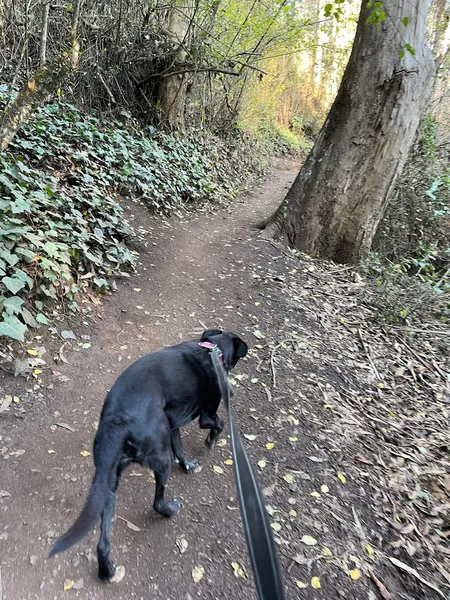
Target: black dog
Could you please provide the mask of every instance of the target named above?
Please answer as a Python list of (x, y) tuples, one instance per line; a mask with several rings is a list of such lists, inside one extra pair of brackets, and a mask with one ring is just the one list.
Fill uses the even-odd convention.
[(223, 422), (217, 415), (221, 394), (208, 347), (216, 345), (221, 350), (224, 369), (228, 372), (236, 365), (239, 359), (246, 356), (248, 348), (245, 342), (233, 333), (213, 329), (204, 331), (200, 341), (188, 341), (150, 354), (136, 361), (121, 374), (108, 394), (103, 407), (94, 443), (94, 452), (95, 475), (83, 509), (73, 526), (57, 540), (50, 553), (50, 557), (66, 550), (85, 536), (101, 517), (101, 532), (97, 549), (100, 579), (112, 581), (117, 568), (110, 558), (110, 531), (119, 479), (124, 468), (134, 461), (153, 470), (155, 477), (155, 495), (153, 508), (167, 518), (179, 513), (180, 505), (176, 500), (167, 503), (164, 496), (171, 469), (171, 448), (175, 461), (189, 474), (199, 465), (196, 460), (185, 460), (179, 428), (198, 417), (200, 428), (210, 430), (205, 443), (210, 449), (214, 446), (223, 428)]

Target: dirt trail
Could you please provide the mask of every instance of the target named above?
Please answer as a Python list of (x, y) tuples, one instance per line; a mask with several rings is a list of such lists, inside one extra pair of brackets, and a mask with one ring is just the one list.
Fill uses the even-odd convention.
[[(183, 435), (187, 456), (199, 458), (204, 469), (191, 477), (174, 468), (167, 495), (182, 500), (182, 514), (169, 522), (152, 511), (153, 486), (149, 472), (132, 466), (123, 476), (117, 506), (112, 539), (112, 558), (126, 567), (126, 577), (120, 585), (103, 585), (96, 579), (96, 531), (66, 554), (49, 561), (45, 559), (53, 539), (70, 525), (82, 505), (92, 474), (91, 457), (79, 454), (84, 450), (90, 451), (96, 422), (107, 390), (124, 367), (147, 352), (192, 336), (207, 326), (221, 326), (238, 332), (253, 346), (252, 327), (263, 319), (267, 326), (280, 318), (268, 297), (259, 308), (260, 291), (255, 285), (257, 264), (270, 263), (276, 251), (251, 228), (279, 203), (296, 172), (295, 164), (281, 163), (263, 189), (249, 195), (231, 209), (164, 222), (150, 217), (140, 205), (131, 205), (133, 222), (147, 242), (140, 254), (137, 274), (118, 284), (118, 291), (104, 302), (95, 326), (91, 321), (82, 333), (90, 335), (91, 347), (67, 353), (68, 362), (44, 373), (42, 387), (31, 392), (33, 383), (4, 376), (0, 382), (3, 392), (32, 398), (0, 416), (0, 488), (9, 494), (0, 500), (0, 596), (4, 600), (79, 598), (84, 599), (131, 599), (254, 598), (254, 594), (234, 493), (232, 468), (223, 464), (230, 454), (227, 445), (209, 456), (202, 446), (204, 434), (193, 423)], [(247, 414), (249, 405), (264, 410), (262, 404), (267, 398), (263, 391), (253, 392), (250, 384), (236, 395), (237, 413)], [(248, 569), (248, 579), (236, 577), (230, 563), (236, 562)], [(204, 579), (196, 585), (190, 572), (196, 565), (205, 568)], [(255, 361), (250, 358), (239, 365), (238, 372), (254, 373)], [(181, 554), (176, 541), (184, 536), (188, 549)], [(64, 580), (75, 581), (75, 587), (64, 593)], [(223, 466), (225, 474), (214, 473), (212, 465)], [(131, 530), (124, 519), (138, 527), (140, 531)]]

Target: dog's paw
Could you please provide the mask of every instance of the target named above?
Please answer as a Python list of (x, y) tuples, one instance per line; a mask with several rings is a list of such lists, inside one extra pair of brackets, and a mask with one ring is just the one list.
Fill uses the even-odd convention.
[(123, 579), (125, 575), (125, 567), (120, 565), (121, 566), (116, 567), (115, 573), (109, 580), (110, 583), (120, 583)]
[(167, 516), (170, 517), (177, 515), (180, 511), (181, 509), (181, 505), (179, 501), (178, 500), (174, 500), (167, 503), (167, 507), (168, 511), (167, 512)]
[(193, 460), (186, 461), (184, 467), (183, 467), (186, 472), (190, 474), (196, 472), (200, 465), (198, 461), (195, 459), (191, 459)]
[(213, 450), (215, 448), (217, 441), (217, 437), (212, 438), (210, 437), (212, 436), (208, 435), (205, 440), (205, 445), (209, 450)]

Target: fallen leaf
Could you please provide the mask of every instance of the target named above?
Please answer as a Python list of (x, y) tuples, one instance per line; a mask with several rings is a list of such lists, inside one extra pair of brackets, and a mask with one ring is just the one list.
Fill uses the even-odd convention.
[(138, 292), (142, 291), (141, 290), (141, 288), (133, 288), (133, 291)]
[(255, 384), (256, 383), (260, 380), (259, 379), (255, 377), (251, 379), (251, 383)]
[(355, 568), (356, 569), (349, 570), (348, 573), (351, 579), (356, 581), (360, 579), (361, 577), (361, 572), (359, 569)]
[(340, 480), (342, 484), (346, 484), (346, 478), (342, 473), (338, 472), (337, 475), (338, 479)]
[(325, 457), (323, 457), (310, 456), (307, 458), (313, 462), (322, 463), (320, 462), (325, 462), (329, 459)]
[(315, 576), (311, 578), (311, 586), (315, 589), (320, 589), (321, 587), (320, 577)]
[(56, 451), (52, 449), (49, 449), (48, 452), (48, 454), (56, 454)]
[(61, 331), (61, 337), (66, 340), (71, 339), (76, 339), (76, 336), (72, 330), (65, 330)]
[(221, 439), (217, 442), (217, 446), (219, 447), (223, 447), (227, 444), (227, 440), (223, 438)]
[(280, 531), (282, 527), (280, 523), (278, 522), (272, 522), (271, 525), (272, 529), (276, 532)]
[(298, 441), (298, 437), (294, 436), (290, 436), (289, 439), (290, 442), (294, 442)]
[(297, 515), (297, 511), (295, 509), (291, 509), (289, 512), (289, 515), (293, 518), (295, 518)]
[(37, 378), (38, 376), (38, 375), (42, 374), (42, 370), (40, 369), (35, 369), (32, 374), (33, 376), (33, 377)]
[(304, 544), (308, 546), (314, 546), (318, 543), (316, 539), (313, 537), (309, 535), (304, 535), (301, 539), (300, 541)]
[(84, 450), (79, 453), (84, 457), (87, 457), (91, 455), (91, 452), (87, 451), (88, 450)]
[(201, 566), (195, 566), (192, 570), (192, 576), (193, 580), (195, 583), (199, 583), (203, 577), (205, 572), (203, 567)]
[(0, 404), (0, 413), (6, 411), (12, 402), (12, 396), (8, 395), (6, 395), (3, 399)]
[(292, 474), (293, 473), (287, 472), (283, 475), (283, 478), (286, 482), (291, 483), (295, 482), (294, 481), (294, 478)]
[(306, 589), (307, 588), (309, 584), (299, 580), (296, 580), (296, 584), (298, 588), (302, 589)]
[(27, 349), (27, 353), (32, 356), (36, 356), (38, 355), (38, 351), (37, 351), (33, 349)]
[(256, 435), (252, 434), (244, 434), (244, 438), (250, 441), (254, 441), (257, 437)]
[(329, 492), (329, 488), (326, 484), (322, 484), (320, 489), (323, 494), (324, 492), (324, 494)]
[(316, 498), (320, 498), (321, 496), (319, 492), (315, 491), (314, 491), (310, 493), (311, 496)]
[(125, 522), (127, 526), (130, 530), (138, 532), (141, 531), (141, 528), (140, 528), (128, 520), (118, 515), (117, 518)]
[(16, 403), (20, 403), (20, 398), (18, 396), (14, 396), (13, 398), (13, 402)]
[(233, 465), (233, 461), (232, 459), (228, 459), (224, 461), (224, 464), (229, 465)]
[(276, 511), (271, 505), (266, 505), (266, 509), (267, 513), (271, 516), (273, 516)]
[(73, 432), (77, 431), (69, 425), (65, 423), (56, 423), (57, 426), (61, 428), (66, 429), (72, 432)]
[(373, 556), (375, 552), (372, 546), (368, 544), (367, 543), (364, 547), (364, 549), (365, 553), (369, 556)]
[(109, 580), (111, 584), (112, 583), (120, 583), (123, 579), (125, 575), (125, 567), (121, 565), (116, 567), (115, 573), (113, 577)]
[(242, 567), (236, 562), (232, 562), (231, 565), (233, 569), (234, 574), (236, 577), (240, 577), (245, 579), (247, 578), (245, 573)]
[(260, 469), (262, 469), (266, 467), (267, 465), (266, 461), (262, 459), (263, 460), (259, 460), (257, 464)]
[(321, 550), (321, 555), (325, 557), (332, 557), (333, 555), (333, 554), (330, 548), (326, 547), (323, 547)]
[(273, 449), (275, 445), (274, 443), (270, 442), (266, 444), (266, 448), (269, 450)]
[(219, 466), (214, 465), (213, 467), (213, 471), (219, 474), (223, 474), (224, 472), (223, 468)]
[(182, 554), (186, 551), (188, 547), (188, 543), (186, 539), (183, 537), (176, 539), (176, 544), (178, 548), (180, 553)]
[(75, 586), (75, 581), (68, 579), (67, 578), (64, 582), (63, 587), (64, 591), (68, 591), (73, 588), (74, 584)]

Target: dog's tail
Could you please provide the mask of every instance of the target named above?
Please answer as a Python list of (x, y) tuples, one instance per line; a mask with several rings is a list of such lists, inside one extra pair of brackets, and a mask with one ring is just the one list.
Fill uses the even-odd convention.
[(94, 447), (94, 457), (96, 470), (92, 484), (80, 515), (67, 532), (57, 539), (49, 554), (49, 558), (68, 549), (82, 539), (93, 529), (100, 517), (109, 494), (113, 492), (116, 485), (116, 473), (124, 441), (124, 435), (118, 435), (117, 430), (107, 424), (101, 424), (97, 432)]

